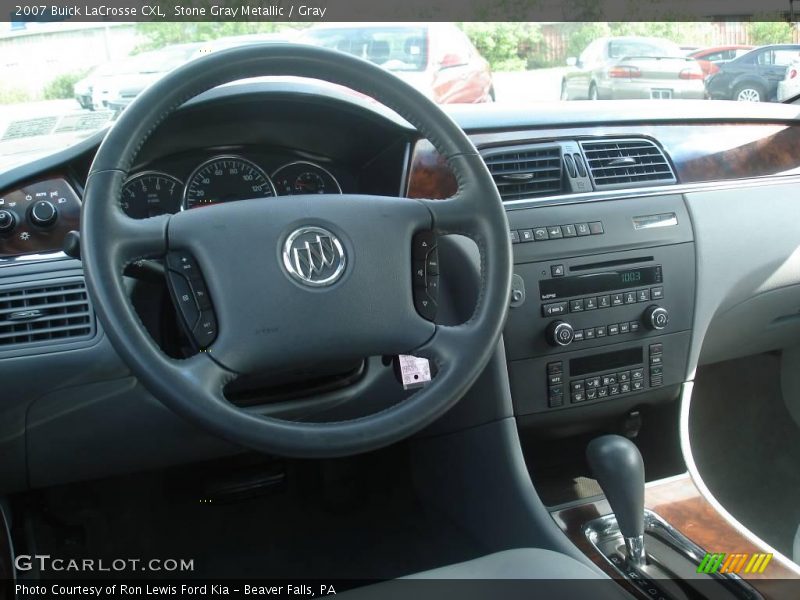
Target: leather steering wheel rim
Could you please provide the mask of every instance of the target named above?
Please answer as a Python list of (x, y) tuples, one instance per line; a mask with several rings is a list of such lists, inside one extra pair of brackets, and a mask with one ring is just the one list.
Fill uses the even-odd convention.
[[(214, 53), (176, 69), (143, 92), (119, 117), (99, 148), (87, 178), (82, 215), (81, 251), (87, 286), (98, 317), (114, 348), (145, 388), (172, 411), (220, 437), (258, 451), (296, 457), (335, 457), (367, 451), (394, 443), (422, 429), (450, 409), (473, 384), (495, 351), (507, 313), (512, 267), (512, 256), (506, 216), (497, 189), (479, 154), (465, 133), (429, 99), (382, 68), (349, 55), (310, 46), (287, 44), (248, 45)], [(324, 80), (368, 95), (400, 114), (434, 145), (455, 173), (459, 191), (446, 201), (357, 196), (281, 197), (225, 203), (195, 211), (134, 220), (125, 215), (119, 203), (122, 186), (139, 150), (160, 123), (187, 100), (220, 84), (257, 76), (297, 76)], [(435, 361), (438, 373), (426, 387), (399, 403), (372, 415), (341, 422), (304, 422), (265, 417), (232, 405), (224, 398), (223, 387), (242, 373), (282, 368), (294, 361), (315, 360), (344, 353), (362, 357), (383, 354), (413, 354)], [(217, 313), (219, 336), (207, 350), (186, 359), (172, 359), (162, 352), (145, 329), (130, 302), (121, 276), (127, 265), (142, 258), (159, 257), (177, 247), (193, 252), (205, 277)], [(413, 234), (423, 230), (468, 236), (476, 242), (481, 256), (480, 290), (473, 315), (457, 326), (439, 326), (420, 317), (412, 306), (411, 247)], [(321, 223), (340, 234), (349, 256), (343, 280), (328, 288), (310, 291), (282, 276), (278, 249), (295, 226)], [(258, 257), (254, 274), (241, 282), (243, 272), (250, 257)], [(311, 331), (320, 340), (317, 345), (299, 343)], [(363, 306), (363, 315), (350, 315), (342, 306)], [(232, 241), (219, 240), (222, 230), (237, 232)], [(239, 257), (233, 266), (223, 260)]]

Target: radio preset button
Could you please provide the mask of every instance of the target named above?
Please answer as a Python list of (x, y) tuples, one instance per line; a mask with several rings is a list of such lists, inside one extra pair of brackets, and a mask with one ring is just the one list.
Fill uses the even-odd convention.
[(612, 295), (611, 296), (611, 302), (612, 306), (620, 306), (624, 304), (623, 294), (614, 294)]
[(611, 300), (609, 295), (604, 295), (597, 297), (597, 300), (599, 308), (609, 308), (611, 305)]
[(584, 306), (585, 310), (593, 310), (597, 308), (598, 306), (597, 302), (597, 298), (594, 297), (584, 298)]
[(626, 292), (624, 296), (624, 303), (627, 304), (632, 304), (637, 302), (637, 296), (636, 292)]
[(530, 242), (534, 241), (533, 233), (531, 229), (519, 229), (520, 242)]
[(638, 302), (646, 302), (650, 300), (650, 290), (648, 289), (641, 289), (636, 292)]
[(570, 301), (570, 312), (582, 312), (584, 309), (584, 299), (578, 299)]

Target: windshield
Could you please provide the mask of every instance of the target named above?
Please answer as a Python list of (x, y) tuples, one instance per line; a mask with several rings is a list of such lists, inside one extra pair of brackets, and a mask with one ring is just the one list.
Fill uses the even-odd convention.
[(341, 51), (370, 61), (392, 71), (421, 71), (425, 69), (428, 61), (428, 39), (427, 30), (422, 27), (363, 27), (332, 28), (311, 30), (300, 36), (299, 41)]
[[(532, 105), (543, 102), (646, 101), (787, 101), (800, 94), (800, 34), (792, 22), (458, 22), (426, 23), (184, 22), (0, 22), (0, 168), (20, 163), (74, 144), (107, 126), (149, 86), (178, 66), (224, 49), (249, 44), (304, 43), (351, 54), (385, 68), (439, 104), (469, 104), (486, 111), (493, 105)], [(745, 86), (732, 83), (734, 66), (739, 81), (763, 81), (758, 85)], [(746, 60), (732, 61), (747, 52)]]

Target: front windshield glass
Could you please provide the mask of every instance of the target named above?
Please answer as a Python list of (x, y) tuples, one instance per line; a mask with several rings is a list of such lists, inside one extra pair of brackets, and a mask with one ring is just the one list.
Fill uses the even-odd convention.
[[(141, 92), (174, 68), (220, 50), (247, 44), (304, 43), (347, 53), (380, 65), (439, 104), (469, 104), (483, 111), (494, 105), (532, 105), (543, 102), (654, 101), (700, 100), (776, 102), (789, 100), (800, 94), (800, 33), (793, 22), (459, 22), (443, 23), (111, 22), (70, 22), (0, 22), (0, 169), (70, 146), (109, 126)], [(742, 87), (732, 80), (760, 81), (759, 85)]]

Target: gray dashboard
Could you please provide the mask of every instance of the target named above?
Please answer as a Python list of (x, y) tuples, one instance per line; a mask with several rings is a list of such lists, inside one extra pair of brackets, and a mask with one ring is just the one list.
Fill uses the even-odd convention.
[[(480, 401), (472, 398), (450, 416), (459, 428), (486, 417), (487, 395), (507, 399), (509, 389), (520, 427), (539, 428), (557, 422), (586, 421), (605, 413), (621, 413), (638, 405), (674, 400), (680, 383), (693, 378), (697, 365), (793, 345), (800, 331), (800, 231), (790, 225), (800, 220), (800, 207), (796, 199), (800, 178), (785, 176), (715, 184), (681, 185), (637, 196), (634, 191), (583, 196), (579, 199), (509, 205), (509, 225), (512, 230), (601, 222), (603, 234), (515, 244), (515, 272), (523, 282), (524, 302), (512, 307), (499, 357), (504, 357), (508, 375), (494, 371)], [(4, 378), (0, 408), (0, 491), (6, 492), (232, 454), (242, 451), (184, 423), (155, 400), (131, 377), (97, 324), (94, 337), (75, 346), (63, 345), (34, 353), (0, 354), (0, 375)], [(0, 262), (0, 289), (12, 283), (81, 276), (80, 262), (56, 254), (42, 259)], [(612, 272), (652, 275), (660, 265), (662, 280), (630, 287), (584, 287), (585, 279), (558, 298), (544, 298), (553, 293), (542, 281), (558, 279), (551, 268), (561, 264), (564, 278)], [(644, 389), (611, 395), (609, 389), (608, 397), (572, 401), (571, 383), (634, 370), (644, 368)], [(98, 140), (89, 140), (81, 147), (0, 175), (3, 188), (65, 166), (80, 174)], [(605, 335), (559, 347), (546, 343), (547, 330), (555, 320), (571, 322), (575, 331), (606, 327)], [(668, 329), (630, 331), (630, 326), (654, 303), (669, 311)], [(410, 134), (403, 122), (352, 102), (351, 111), (370, 110), (369, 119), (398, 140)], [(550, 363), (564, 362), (562, 404), (550, 406)], [(465, 128), (486, 130), (493, 117), (456, 109), (452, 113)], [(635, 228), (636, 218), (674, 214), (676, 223), (660, 227)], [(623, 294), (621, 304), (585, 311), (585, 299)], [(480, 269), (473, 255), (461, 255), (463, 288)], [(391, 389), (390, 374), (375, 366), (369, 384)], [(624, 291), (638, 292), (648, 288), (647, 301), (625, 302)], [(566, 313), (543, 314), (543, 305), (567, 302)], [(519, 112), (496, 118), (500, 127), (521, 121)], [(584, 310), (570, 311), (572, 301), (584, 301)], [(795, 109), (781, 108), (782, 118), (791, 119)], [(609, 335), (609, 325), (629, 327)], [(652, 297), (653, 288), (664, 287), (663, 296)], [(449, 292), (457, 296), (460, 283)]]

